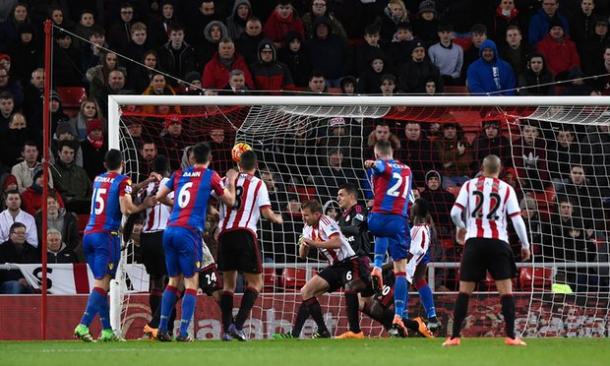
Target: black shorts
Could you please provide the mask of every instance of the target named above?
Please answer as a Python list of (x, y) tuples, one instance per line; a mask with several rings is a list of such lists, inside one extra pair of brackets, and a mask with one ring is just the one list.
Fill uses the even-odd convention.
[(257, 240), (252, 233), (246, 230), (233, 230), (221, 234), (219, 238), (218, 255), (218, 269), (223, 272), (226, 271), (237, 271), (245, 273), (251, 273), (255, 274), (262, 273), (262, 263)]
[(206, 267), (199, 272), (199, 287), (201, 288), (202, 292), (211, 297), (214, 292), (222, 289), (223, 287), (222, 276), (217, 270), (215, 263)]
[(517, 270), (513, 253), (509, 245), (505, 242), (497, 239), (477, 238), (471, 238), (466, 241), (460, 268), (460, 281), (473, 282), (478, 282), (484, 280), (488, 271), (494, 280), (500, 280), (511, 279), (517, 275)]
[(353, 256), (342, 261), (336, 263), (323, 269), (318, 275), (322, 278), (329, 284), (329, 288), (327, 292), (331, 293), (351, 282), (360, 279), (367, 285), (370, 281), (370, 269), (368, 266), (368, 262), (362, 257)]
[(147, 273), (152, 276), (159, 277), (167, 275), (166, 265), (163, 247), (162, 243), (163, 239), (163, 231), (155, 231), (157, 232), (143, 233), (140, 234), (141, 255), (142, 261), (145, 266)]

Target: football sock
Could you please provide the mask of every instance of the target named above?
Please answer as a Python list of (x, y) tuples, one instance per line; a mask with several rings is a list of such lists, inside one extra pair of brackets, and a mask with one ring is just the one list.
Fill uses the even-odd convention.
[(403, 317), (405, 312), (407, 300), (408, 300), (407, 281), (405, 272), (395, 272), (394, 297), (395, 314)]
[(233, 292), (229, 291), (223, 291), (221, 295), (220, 302), (220, 306), (222, 314), (222, 318), (223, 328), (224, 332), (227, 332), (229, 327), (233, 321)]
[(454, 319), (452, 333), (452, 338), (460, 337), (460, 333), (462, 325), (467, 313), (468, 307), (469, 297), (470, 295), (465, 293), (459, 292), (455, 305), (454, 312)]
[(89, 296), (85, 311), (79, 323), (89, 327), (95, 315), (99, 312), (100, 306), (103, 302), (106, 297), (106, 291), (98, 287), (94, 287)]
[(100, 303), (98, 311), (100, 317), (100, 321), (102, 326), (102, 329), (112, 329), (110, 322), (109, 311), (109, 304), (107, 296), (104, 296), (101, 302)]
[(161, 302), (161, 309), (159, 325), (159, 330), (162, 332), (167, 332), (168, 328), (168, 322), (173, 308), (178, 297), (178, 291), (176, 287), (168, 285), (164, 290)]
[(193, 317), (195, 309), (196, 299), (197, 290), (193, 289), (186, 289), (182, 300), (181, 313), (182, 317), (180, 325), (180, 334), (184, 337), (188, 335), (188, 328), (192, 317)]
[(328, 330), (325, 324), (322, 313), (321, 307), (316, 297), (312, 297), (314, 298), (309, 299), (310, 303), (309, 307), (312, 318), (313, 318), (317, 325), (319, 334), (320, 333), (328, 333)]
[(381, 268), (385, 260), (385, 256), (389, 245), (389, 238), (385, 237), (375, 237), (374, 254), (374, 266), (380, 268)]
[(419, 293), (421, 301), (425, 309), (427, 318), (430, 319), (436, 316), (435, 306), (432, 292), (430, 287), (424, 278), (416, 282), (415, 286)]
[(249, 315), (251, 310), (254, 305), (259, 294), (257, 290), (251, 287), (247, 287), (242, 297), (241, 305), (238, 313), (235, 318), (235, 325), (238, 330), (241, 330), (245, 322)]
[(514, 298), (512, 294), (508, 295), (504, 295), (501, 297), (502, 313), (504, 317), (505, 325), (506, 336), (510, 338), (515, 338), (515, 329), (514, 325), (515, 321), (515, 307)]
[(358, 294), (353, 292), (349, 292), (345, 292), (346, 307), (347, 315), (350, 331), (357, 333), (361, 331), (359, 323), (359, 316), (358, 311), (359, 305), (358, 298)]
[(298, 338), (300, 335), (303, 326), (305, 322), (309, 317), (310, 313), (310, 308), (308, 300), (304, 300), (299, 307), (296, 318), (294, 326), (291, 333), (294, 338)]
[[(156, 328), (158, 327), (158, 316), (155, 320), (155, 316), (158, 312), (160, 315), (160, 313), (158, 309), (160, 306), (162, 296), (162, 292), (160, 290), (156, 289), (157, 290), (152, 290), (149, 297), (149, 303), (151, 311), (151, 314), (154, 314), (150, 322), (149, 321), (149, 326)], [(155, 322), (153, 325), (153, 321)]]

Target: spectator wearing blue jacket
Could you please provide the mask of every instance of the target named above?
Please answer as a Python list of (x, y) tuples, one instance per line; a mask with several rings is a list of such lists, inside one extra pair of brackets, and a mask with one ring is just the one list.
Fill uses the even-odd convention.
[(508, 95), (514, 95), (515, 91), (516, 81), (514, 73), (509, 63), (499, 58), (496, 44), (491, 40), (486, 40), (481, 44), (480, 51), (480, 58), (474, 62), (468, 67), (467, 74), (467, 86), (470, 93), (475, 95), (479, 94)]
[(554, 18), (559, 20), (563, 24), (563, 28), (566, 34), (569, 34), (569, 24), (567, 18), (558, 13), (559, 4), (559, 0), (542, 0), (542, 9), (539, 9), (532, 17), (530, 21), (528, 40), (531, 45), (535, 45), (547, 35), (550, 27), (551, 20)]

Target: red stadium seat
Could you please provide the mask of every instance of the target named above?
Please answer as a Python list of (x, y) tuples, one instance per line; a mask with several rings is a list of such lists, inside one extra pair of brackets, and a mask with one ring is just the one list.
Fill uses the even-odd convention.
[(57, 87), (57, 92), (60, 97), (63, 108), (74, 108), (79, 109), (82, 102), (87, 97), (85, 87)]
[(533, 284), (533, 288), (537, 290), (547, 290), (551, 288), (553, 277), (553, 268), (531, 268), (525, 267), (520, 269), (519, 280), (519, 285), (521, 290), (526, 291), (531, 289)]
[(451, 186), (447, 188), (447, 191), (451, 193), (456, 197), (457, 197), (461, 188), (460, 186)]
[(276, 270), (273, 268), (264, 268), (263, 271), (264, 288), (265, 292), (274, 292), (277, 278), (276, 274)]
[(282, 275), (282, 286), (287, 289), (299, 289), (304, 286), (307, 280), (307, 269), (291, 268), (284, 268)]

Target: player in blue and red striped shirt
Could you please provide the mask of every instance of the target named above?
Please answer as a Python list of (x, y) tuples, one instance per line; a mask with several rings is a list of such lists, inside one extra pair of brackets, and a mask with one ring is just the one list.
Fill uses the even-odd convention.
[(123, 159), (120, 151), (113, 149), (106, 153), (104, 162), (107, 172), (98, 176), (94, 180), (92, 201), (89, 222), (85, 229), (83, 240), (83, 248), (89, 266), (94, 276), (94, 287), (89, 297), (88, 303), (80, 323), (75, 329), (74, 335), (84, 341), (89, 342), (94, 341), (88, 328), (96, 314), (99, 314), (103, 329), (100, 340), (105, 341), (113, 341), (118, 339), (111, 328), (109, 317), (109, 307), (106, 295), (109, 288), (110, 279), (114, 277), (120, 257), (120, 240), (119, 231), (123, 214), (128, 215), (142, 211), (152, 203), (150, 199), (139, 205), (134, 205), (131, 195), (132, 190), (130, 178), (121, 174), (123, 167)]
[[(187, 332), (190, 320), (194, 314), (200, 267), (202, 263), (202, 234), (204, 230), (208, 200), (213, 193), (230, 208), (235, 203), (235, 181), (238, 173), (232, 169), (226, 172), (226, 187), (223, 186), (220, 176), (213, 170), (208, 168), (211, 150), (207, 143), (200, 143), (191, 148), (196, 164), (183, 170), (176, 170), (167, 183), (160, 188), (156, 197), (158, 201), (173, 207), (163, 238), (163, 244), (168, 274), (170, 278), (162, 297), (159, 330), (157, 337), (161, 342), (172, 340), (167, 332), (169, 316), (178, 296), (178, 286), (184, 277), (185, 293), (182, 300), (182, 318), (180, 326), (180, 333), (176, 339), (178, 341), (189, 341)], [(174, 190), (174, 200), (168, 199), (167, 195)]]
[(371, 275), (375, 291), (380, 292), (383, 287), (382, 267), (387, 250), (394, 262), (395, 282), (394, 298), (395, 312), (392, 328), (389, 333), (394, 336), (406, 336), (406, 329), (403, 323), (402, 318), (406, 304), (407, 292), (406, 266), (410, 236), (408, 225), (408, 203), (411, 196), (411, 184), (412, 180), (411, 169), (406, 165), (393, 159), (393, 150), (389, 141), (378, 141), (375, 145), (374, 151), (376, 160), (365, 160), (365, 167), (372, 169), (372, 176), (374, 196), (373, 208), (368, 218), (368, 227), (371, 233), (375, 235), (374, 266)]

